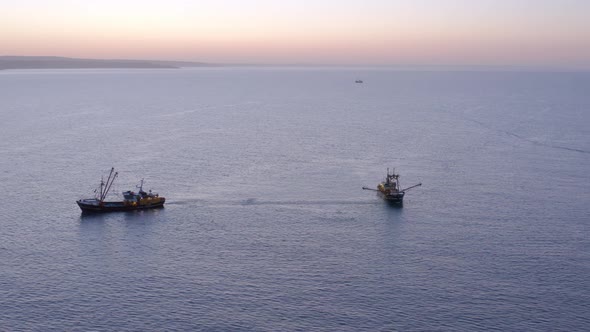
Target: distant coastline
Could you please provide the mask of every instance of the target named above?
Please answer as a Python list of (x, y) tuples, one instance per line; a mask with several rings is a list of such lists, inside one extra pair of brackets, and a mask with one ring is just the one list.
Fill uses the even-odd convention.
[(53, 56), (0, 56), (0, 70), (5, 69), (62, 69), (105, 68), (154, 68), (171, 69), (185, 67), (211, 67), (217, 65), (198, 62), (174, 61), (146, 60), (103, 59), (91, 59), (73, 58)]
[(0, 70), (21, 69), (138, 69), (174, 69), (190, 67), (259, 67), (282, 68), (334, 68), (363, 69), (374, 68), (401, 71), (438, 71), (461, 72), (467, 71), (480, 72), (496, 71), (507, 72), (589, 72), (590, 68), (580, 67), (558, 67), (523, 65), (458, 65), (454, 64), (446, 65), (410, 64), (369, 65), (349, 64), (325, 64), (303, 63), (270, 64), (258, 63), (213, 63), (182, 61), (152, 60), (108, 59), (97, 59), (75, 58), (56, 56), (0, 56)]

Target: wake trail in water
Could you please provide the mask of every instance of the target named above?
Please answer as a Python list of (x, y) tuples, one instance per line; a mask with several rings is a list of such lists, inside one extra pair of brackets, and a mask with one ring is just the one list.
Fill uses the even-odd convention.
[(213, 205), (217, 205), (221, 204), (225, 205), (244, 206), (260, 206), (264, 205), (287, 206), (323, 205), (373, 205), (378, 203), (378, 201), (364, 201), (342, 200), (284, 200), (280, 201), (260, 200), (252, 198), (241, 200), (215, 200), (193, 199), (189, 199), (166, 202), (166, 205), (189, 205), (194, 204)]
[(528, 142), (538, 146), (540, 146), (557, 149), (575, 152), (579, 153), (590, 154), (590, 151), (581, 149), (547, 143), (540, 142), (520, 135), (512, 132), (500, 129), (495, 128), (483, 122), (465, 117), (463, 118), (468, 121), (473, 122), (487, 129), (505, 134), (511, 136), (520, 140)]
[(249, 199), (239, 202), (240, 205), (358, 205), (375, 204), (375, 201), (357, 201), (335, 200), (304, 200), (282, 201), (269, 201), (254, 199)]
[(181, 111), (163, 114), (154, 115), (150, 117), (159, 118), (170, 117), (181, 116), (206, 110), (219, 109), (229, 108), (233, 108), (250, 105), (256, 105), (261, 103), (255, 102), (246, 102), (242, 103), (231, 104), (219, 105), (213, 105), (203, 106), (196, 109), (192, 109)]

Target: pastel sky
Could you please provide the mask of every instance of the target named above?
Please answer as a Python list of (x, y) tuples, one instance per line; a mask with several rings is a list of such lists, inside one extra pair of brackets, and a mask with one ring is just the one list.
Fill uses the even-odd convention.
[(218, 63), (376, 65), (513, 65), (590, 67), (590, 1), (584, 0), (284, 0), (165, 0), (112, 0), (90, 1), (60, 0), (0, 0), (0, 55), (54, 55), (75, 57), (186, 60)]

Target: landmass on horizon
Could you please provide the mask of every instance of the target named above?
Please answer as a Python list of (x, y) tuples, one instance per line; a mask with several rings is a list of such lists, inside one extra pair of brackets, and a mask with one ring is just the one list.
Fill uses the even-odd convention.
[(364, 65), (352, 64), (344, 65), (340, 64), (308, 63), (303, 62), (297, 63), (272, 64), (260, 63), (214, 63), (190, 61), (160, 60), (114, 59), (102, 59), (80, 58), (57, 56), (28, 56), (0, 55), (0, 70), (21, 69), (174, 69), (196, 67), (256, 67), (260, 66), (267, 67), (371, 67), (390, 68), (402, 71), (406, 70), (449, 71), (571, 71), (588, 70), (584, 68), (575, 68), (561, 66), (509, 65), (472, 65), (450, 64), (446, 65), (404, 64), (380, 65)]
[(338, 65), (317, 64), (309, 63), (291, 63), (277, 64), (255, 63), (214, 63), (190, 61), (160, 60), (115, 59), (104, 59), (78, 58), (58, 56), (28, 56), (0, 55), (0, 70), (5, 69), (118, 69), (131, 69), (135, 68), (140, 69), (176, 69), (186, 67), (212, 67), (235, 66), (241, 67), (272, 66), (302, 67), (311, 66), (325, 66), (329, 67)]
[(0, 56), (0, 70), (5, 69), (67, 69), (100, 68), (106, 69), (111, 68), (167, 68), (196, 67), (217, 66), (213, 64), (199, 62), (179, 61), (145, 60), (109, 59), (92, 59), (74, 58), (54, 56)]

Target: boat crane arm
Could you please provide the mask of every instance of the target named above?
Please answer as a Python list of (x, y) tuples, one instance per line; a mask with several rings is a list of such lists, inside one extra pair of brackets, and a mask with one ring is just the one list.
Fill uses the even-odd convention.
[(362, 187), (363, 191), (364, 190), (379, 191), (378, 190), (366, 187)]
[[(111, 169), (106, 183), (103, 183), (101, 177), (101, 190), (100, 201), (104, 201), (105, 198), (108, 193), (109, 189), (109, 184), (111, 180), (111, 178), (114, 172), (114, 167), (111, 168)], [(115, 173), (115, 178), (117, 174), (118, 173)], [(113, 180), (114, 182), (114, 177)], [(104, 189), (103, 187), (104, 184)]]
[[(105, 188), (102, 199), (103, 200), (105, 199), (107, 195), (111, 188), (114, 181), (118, 175), (118, 172), (115, 172), (111, 179), (110, 183), (107, 183), (107, 186)], [(113, 169), (114, 171), (114, 168)]]
[(404, 192), (411, 189), (422, 185), (422, 183), (418, 183), (420, 184), (417, 184), (413, 186), (406, 188), (400, 191), (400, 192)]

